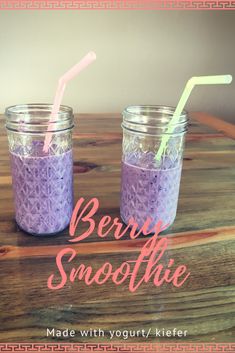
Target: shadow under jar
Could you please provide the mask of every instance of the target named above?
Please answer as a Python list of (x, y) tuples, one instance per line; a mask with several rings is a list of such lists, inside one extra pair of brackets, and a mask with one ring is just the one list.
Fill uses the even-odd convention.
[(169, 227), (175, 220), (177, 208), (181, 175), (185, 135), (188, 124), (188, 118), (186, 112), (183, 112), (177, 124), (174, 125), (173, 133), (169, 134), (170, 138), (164, 151), (160, 162), (155, 160), (155, 157), (160, 145), (162, 139), (167, 130), (168, 125), (172, 118), (175, 108), (163, 106), (130, 106), (125, 109), (123, 113), (123, 146), (120, 213), (122, 220), (127, 224), (132, 217), (141, 229), (148, 217), (152, 219), (149, 229), (153, 229), (154, 225), (161, 220), (164, 226)]
[[(50, 235), (55, 234), (65, 229), (69, 224), (73, 209), (73, 168), (72, 145), (73, 112), (70, 107), (65, 106), (61, 106), (56, 122), (52, 123), (49, 122), (53, 105), (41, 104), (29, 104), (12, 106), (6, 109), (6, 126), (11, 160), (12, 180), (15, 208), (15, 214), (16, 222), (22, 230), (34, 235)], [(52, 135), (51, 143), (47, 153), (43, 151), (44, 139), (49, 128)]]

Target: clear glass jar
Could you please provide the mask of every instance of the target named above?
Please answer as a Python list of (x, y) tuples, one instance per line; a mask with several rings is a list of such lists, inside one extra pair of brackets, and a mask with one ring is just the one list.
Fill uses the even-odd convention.
[[(11, 160), (12, 180), (15, 208), (15, 215), (16, 221), (21, 229), (31, 234), (38, 235), (46, 235), (55, 234), (65, 229), (69, 224), (73, 209), (73, 169), (72, 146), (73, 113), (72, 108), (65, 106), (61, 106), (56, 122), (49, 123), (49, 121), (52, 109), (52, 105), (46, 104), (28, 104), (26, 105), (17, 105), (6, 108), (6, 126)], [(46, 134), (49, 129), (52, 137), (48, 152), (43, 152), (43, 147)]]
[(161, 142), (162, 138), (166, 132), (168, 124), (172, 118), (175, 108), (163, 106), (130, 106), (124, 110), (122, 127), (123, 129), (123, 149), (122, 166), (121, 189), (121, 200), (120, 211), (122, 219), (127, 225), (131, 217), (135, 219), (141, 229), (148, 217), (151, 218), (151, 229), (158, 221), (162, 221), (165, 226), (170, 226), (174, 221), (176, 215), (181, 175), (185, 135), (188, 124), (188, 118), (186, 112), (183, 112), (177, 124), (175, 124), (173, 133), (170, 134), (170, 138), (165, 149), (160, 162), (156, 161), (155, 157)]

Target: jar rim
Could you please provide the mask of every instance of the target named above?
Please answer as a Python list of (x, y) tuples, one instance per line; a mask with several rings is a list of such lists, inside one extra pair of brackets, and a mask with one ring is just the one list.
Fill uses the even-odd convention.
[(56, 120), (52, 123), (50, 120), (53, 104), (43, 103), (30, 103), (26, 104), (22, 104), (14, 105), (10, 106), (5, 109), (6, 123), (6, 128), (13, 131), (18, 132), (44, 133), (48, 130), (56, 132), (65, 130), (69, 129), (73, 127), (73, 109), (70, 107), (65, 105), (61, 105), (59, 111), (58, 111)]
[[(25, 104), (21, 104), (13, 105), (6, 107), (5, 111), (5, 115), (8, 117), (12, 117), (22, 115), (30, 112), (30, 109), (34, 109), (39, 111), (42, 110), (46, 111), (50, 113), (52, 110), (53, 104), (47, 103), (27, 103)], [(66, 105), (61, 105), (58, 114), (61, 117), (66, 116), (73, 113), (73, 109), (70, 107)]]
[[(146, 115), (139, 112), (146, 113), (165, 113), (169, 115), (173, 115), (175, 111), (176, 107), (165, 105), (129, 105), (131, 106), (127, 106), (123, 111), (123, 114), (134, 116), (139, 115), (137, 116)], [(187, 117), (188, 113), (186, 110), (183, 110), (180, 116), (180, 117), (188, 119)], [(149, 116), (152, 114), (148, 114)]]
[[(176, 108), (171, 106), (161, 105), (134, 105), (126, 107), (123, 111), (123, 119), (122, 128), (126, 129), (135, 133), (141, 133), (151, 135), (156, 135), (167, 134), (167, 129), (171, 119), (172, 118)], [(189, 120), (187, 111), (183, 110), (180, 116), (178, 121), (172, 125), (174, 128), (174, 132), (170, 134), (180, 134), (186, 132)]]

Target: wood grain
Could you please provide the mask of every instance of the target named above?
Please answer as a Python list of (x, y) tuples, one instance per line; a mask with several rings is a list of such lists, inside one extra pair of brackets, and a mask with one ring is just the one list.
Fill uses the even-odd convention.
[[(187, 341), (198, 341), (233, 342), (235, 331), (235, 275), (234, 271), (235, 257), (235, 142), (233, 134), (233, 126), (228, 127), (223, 121), (210, 117), (205, 119), (205, 114), (196, 112), (193, 116), (187, 137), (178, 211), (175, 223), (165, 234), (171, 244), (162, 263), (166, 263), (170, 257), (175, 259), (175, 263), (185, 263), (192, 274), (189, 279), (181, 289), (166, 285), (157, 288), (151, 283), (141, 286), (137, 292), (129, 293), (127, 284), (117, 287), (110, 281), (102, 286), (93, 285), (88, 288), (81, 280), (66, 285), (61, 291), (49, 291), (46, 284), (48, 276), (56, 270), (55, 255), (66, 246), (73, 247), (78, 254), (75, 262), (64, 264), (67, 271), (81, 263), (91, 264), (96, 270), (107, 260), (116, 268), (125, 260), (133, 261), (137, 258), (141, 248), (146, 240), (143, 236), (134, 241), (127, 236), (123, 240), (114, 241), (112, 232), (106, 239), (100, 239), (95, 232), (87, 239), (80, 244), (72, 245), (69, 241), (68, 229), (55, 237), (39, 238), (27, 235), (20, 231), (15, 223), (7, 142), (2, 120), (0, 139), (0, 183), (1, 187), (0, 218), (0, 342), (26, 342), (53, 341), (46, 337), (46, 328), (75, 329), (101, 328), (105, 330), (118, 329), (177, 328), (183, 330), (188, 330)], [(96, 197), (100, 199), (101, 208), (95, 217), (97, 224), (104, 213), (119, 218), (120, 166), (122, 133), (120, 127), (121, 119), (120, 114), (81, 114), (76, 117), (76, 126), (74, 130), (74, 159), (75, 199)], [(77, 337), (69, 341), (98, 341), (95, 337), (83, 338)], [(177, 339), (164, 337), (157, 340), (168, 341)], [(151, 336), (148, 341), (156, 341), (155, 337)], [(85, 225), (81, 225), (81, 231), (85, 229)]]
[(204, 125), (210, 126), (216, 130), (221, 132), (227, 136), (232, 138), (235, 139), (235, 126), (229, 122), (223, 121), (220, 119), (205, 113), (201, 112), (193, 112), (192, 114), (191, 112), (191, 117), (195, 119)]

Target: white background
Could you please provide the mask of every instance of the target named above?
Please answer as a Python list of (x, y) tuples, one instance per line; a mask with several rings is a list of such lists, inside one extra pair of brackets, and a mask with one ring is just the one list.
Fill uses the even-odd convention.
[(133, 104), (161, 104), (176, 105), (186, 81), (192, 76), (197, 75), (230, 73), (234, 75), (234, 82), (231, 86), (204, 87), (196, 88), (186, 109), (205, 111), (235, 122), (235, 11), (78, 11), (0, 11), (0, 112), (4, 112), (6, 106), (14, 104), (32, 102), (52, 102), (58, 77), (91, 49), (97, 52), (97, 61), (72, 82), (67, 87), (63, 103), (72, 106), (76, 112), (120, 112), (125, 106)]

